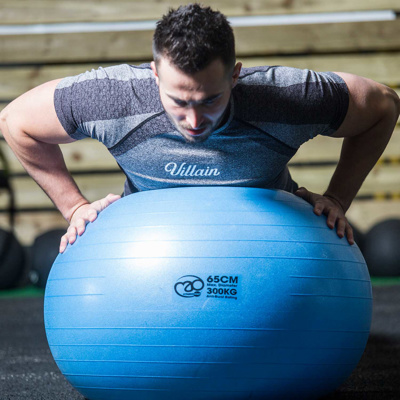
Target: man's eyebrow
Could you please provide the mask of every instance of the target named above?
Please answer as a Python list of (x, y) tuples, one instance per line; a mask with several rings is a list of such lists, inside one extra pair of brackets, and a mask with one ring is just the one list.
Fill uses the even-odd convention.
[[(214, 100), (222, 96), (223, 93), (222, 92), (214, 95), (212, 95), (204, 99), (202, 99), (198, 101), (194, 101), (192, 102), (199, 103), (205, 102), (209, 101)], [(174, 97), (174, 96), (167, 93), (166, 93), (168, 97), (175, 101), (179, 102), (183, 102), (187, 103), (189, 101), (187, 101)]]

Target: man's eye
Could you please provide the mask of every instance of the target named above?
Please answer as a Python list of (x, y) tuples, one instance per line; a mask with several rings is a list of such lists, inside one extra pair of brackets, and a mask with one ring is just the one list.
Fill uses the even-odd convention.
[(187, 106), (187, 102), (179, 100), (174, 100), (175, 104), (179, 106), (180, 107), (185, 107)]
[(216, 99), (211, 99), (209, 100), (205, 100), (203, 104), (207, 105), (211, 105), (215, 103)]

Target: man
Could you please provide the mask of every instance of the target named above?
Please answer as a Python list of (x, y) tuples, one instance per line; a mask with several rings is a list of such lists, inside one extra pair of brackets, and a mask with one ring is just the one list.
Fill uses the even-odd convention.
[[(82, 195), (67, 170), (58, 145), (91, 136), (104, 143), (126, 174), (125, 196), (135, 191), (186, 185), (222, 185), (276, 188), (294, 192), (312, 204), (317, 215), (326, 214), (329, 228), (336, 227), (338, 235), (353, 243), (353, 234), (345, 214), (361, 185), (387, 145), (399, 115), (399, 99), (392, 89), (368, 79), (344, 73), (320, 72), (283, 67), (244, 68), (236, 62), (232, 29), (222, 14), (195, 4), (172, 10), (158, 22), (153, 41), (154, 62), (137, 67), (125, 65), (92, 71), (78, 76), (49, 82), (26, 93), (11, 103), (1, 114), (1, 129), (7, 141), (25, 168), (53, 201), (70, 225), (60, 244), (60, 252), (84, 232), (87, 223), (96, 219), (98, 213), (121, 196), (110, 195), (91, 204)], [(287, 163), (302, 144), (319, 134), (345, 138), (339, 163), (324, 195), (312, 193), (303, 188), (298, 189), (287, 168)]]

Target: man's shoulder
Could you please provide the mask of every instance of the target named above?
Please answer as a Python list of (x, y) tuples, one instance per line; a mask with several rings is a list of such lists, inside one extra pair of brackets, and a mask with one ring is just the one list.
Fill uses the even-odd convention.
[(98, 83), (112, 80), (123, 82), (135, 80), (138, 81), (145, 80), (149, 83), (148, 81), (155, 81), (152, 71), (149, 64), (143, 64), (138, 66), (126, 64), (117, 65), (104, 67), (100, 66), (97, 68), (82, 73), (78, 75), (66, 77), (58, 84), (57, 89), (62, 89), (70, 87), (73, 85), (87, 84), (99, 82)]
[(273, 66), (259, 66), (244, 68), (241, 71), (238, 83), (245, 86), (263, 85), (275, 87), (282, 87), (304, 83), (312, 79), (312, 76), (307, 69), (301, 69), (285, 66), (275, 65)]
[(259, 86), (264, 86), (282, 88), (298, 85), (299, 86), (320, 86), (321, 83), (327, 85), (343, 85), (344, 83), (343, 79), (331, 71), (319, 72), (309, 69), (303, 69), (287, 66), (276, 65), (274, 66), (259, 66), (247, 68), (242, 68), (238, 82), (238, 84), (244, 87)]
[[(304, 91), (304, 87), (307, 86), (310, 79), (310, 75), (307, 70), (302, 70), (290, 67), (280, 66), (257, 66), (242, 69), (238, 82), (232, 92), (235, 104), (235, 115), (240, 118), (250, 120), (258, 120), (266, 118), (268, 114), (277, 109), (277, 106), (281, 110), (287, 110), (287, 107), (291, 105), (296, 98), (301, 98)], [(275, 115), (274, 120), (278, 119)]]
[[(56, 92), (63, 92), (62, 94), (56, 93), (55, 99), (62, 98), (75, 103), (75, 106), (80, 101), (86, 104), (96, 104), (96, 110), (99, 111), (103, 106), (105, 113), (101, 117), (105, 118), (106, 114), (110, 114), (114, 108), (117, 110), (122, 108), (126, 112), (136, 114), (141, 112), (146, 113), (150, 112), (149, 108), (154, 109), (155, 112), (159, 110), (160, 106), (157, 102), (158, 88), (152, 71), (149, 64), (144, 64), (137, 66), (126, 64), (112, 66), (102, 67), (88, 71), (81, 74), (62, 79), (56, 88)], [(146, 103), (151, 103), (151, 106), (146, 107)], [(93, 117), (91, 112), (89, 117)], [(157, 107), (153, 106), (157, 103)]]
[[(159, 95), (158, 88), (149, 65), (134, 66), (126, 64), (102, 67), (62, 80), (57, 87), (54, 98), (54, 104), (61, 123), (69, 134), (74, 135), (78, 132), (84, 132), (83, 135), (97, 138), (108, 146), (112, 145), (118, 138), (150, 118), (163, 111)], [(113, 136), (109, 132), (114, 132)]]
[(238, 82), (233, 91), (235, 118), (240, 121), (245, 121), (264, 131), (280, 137), (287, 137), (287, 142), (294, 143), (293, 138), (296, 138), (295, 147), (319, 133), (329, 134), (336, 129), (337, 121), (342, 121), (342, 114), (347, 113), (348, 101), (347, 89), (345, 83), (339, 76), (332, 72), (318, 72), (308, 69), (301, 69), (283, 66), (266, 66), (260, 67), (244, 68)]
[(150, 80), (155, 82), (155, 79), (149, 63), (145, 64), (137, 65), (123, 64), (107, 67), (103, 69), (109, 79), (126, 80)]

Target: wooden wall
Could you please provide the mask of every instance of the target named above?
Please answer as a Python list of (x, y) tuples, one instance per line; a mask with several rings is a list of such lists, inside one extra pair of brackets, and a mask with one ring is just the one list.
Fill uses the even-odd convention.
[[(238, 57), (245, 66), (262, 65), (285, 65), (322, 71), (345, 71), (368, 77), (392, 87), (400, 94), (400, 18), (388, 21), (353, 22), (243, 27), (235, 28)], [(26, 34), (0, 31), (0, 109), (17, 96), (34, 87), (49, 80), (80, 73), (93, 68), (125, 62), (136, 64), (151, 60), (151, 45), (152, 29), (145, 28), (140, 30), (120, 31), (110, 29), (105, 32), (73, 33), (46, 33)], [(156, 20), (170, 7), (189, 2), (154, 0), (143, 1), (123, 0), (58, 0), (0, 0), (0, 23), (10, 27), (40, 24)], [(347, 215), (361, 230), (366, 230), (379, 220), (393, 216), (400, 218), (400, 127), (398, 123), (393, 138), (380, 161), (368, 177)], [(104, 147), (91, 139), (61, 146), (67, 163), (83, 192), (92, 201), (112, 192), (119, 194), (122, 190), (124, 179), (115, 162)], [(209, 4), (230, 16), (324, 13), (352, 11), (388, 10), (400, 11), (399, 0), (337, 0), (331, 3), (324, 0), (218, 0), (202, 3)], [(8, 157), (17, 207), (16, 232), (22, 243), (29, 245), (38, 234), (53, 227), (66, 226), (61, 216), (53, 210), (52, 203), (24, 171), (3, 140), (0, 145)], [(292, 160), (291, 171), (296, 181), (312, 190), (321, 192), (326, 188), (340, 152), (341, 140), (319, 137), (304, 145)], [(8, 194), (0, 191), (0, 226), (7, 226), (6, 213)]]

